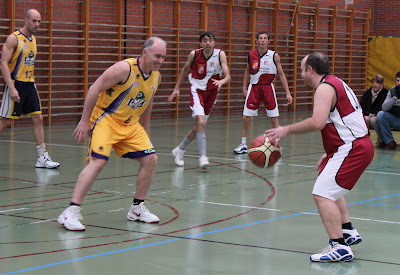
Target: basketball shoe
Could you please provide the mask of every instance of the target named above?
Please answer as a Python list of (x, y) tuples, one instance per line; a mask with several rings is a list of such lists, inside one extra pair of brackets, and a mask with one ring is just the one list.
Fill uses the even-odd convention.
[(159, 222), (159, 218), (155, 215), (150, 212), (143, 203), (144, 202), (139, 203), (141, 204), (135, 205), (132, 204), (129, 211), (127, 215), (127, 219), (132, 221), (136, 221), (136, 220), (147, 223), (157, 223)]
[(331, 262), (345, 262), (352, 261), (354, 257), (354, 255), (350, 247), (346, 245), (342, 245), (338, 243), (331, 240), (329, 242), (329, 246), (318, 253), (310, 256), (310, 260), (314, 262), (322, 262), (326, 263)]
[(43, 155), (39, 155), (35, 166), (37, 168), (46, 168), (50, 169), (59, 167), (61, 165), (57, 162), (55, 162), (51, 160), (50, 156), (49, 156), (47, 151), (45, 151)]
[(75, 205), (71, 205), (63, 211), (61, 215), (60, 214), (57, 220), (58, 224), (59, 223), (69, 230), (74, 231), (80, 231), (85, 230), (85, 226), (79, 221), (83, 219), (81, 214), (80, 213), (81, 207)]
[(177, 166), (184, 166), (184, 161), (183, 159), (185, 150), (180, 150), (179, 147), (177, 147), (172, 150), (172, 154), (175, 158), (175, 162)]
[(342, 229), (343, 233), (343, 238), (344, 236), (345, 241), (348, 246), (357, 244), (361, 242), (362, 240), (362, 239), (357, 230), (356, 230), (353, 226), (351, 230), (346, 229)]
[(247, 149), (247, 144), (242, 143), (240, 144), (232, 151), (236, 154), (243, 154), (248, 152)]
[(206, 169), (210, 166), (209, 161), (207, 156), (203, 155), (204, 156), (200, 156), (199, 159), (199, 167), (202, 169)]

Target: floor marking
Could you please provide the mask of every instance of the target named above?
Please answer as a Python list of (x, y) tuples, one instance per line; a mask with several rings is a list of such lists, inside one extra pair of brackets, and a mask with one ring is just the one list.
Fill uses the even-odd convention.
[[(150, 247), (154, 246), (192, 238), (225, 231), (242, 228), (244, 227), (261, 224), (266, 222), (275, 221), (287, 218), (295, 217), (308, 214), (317, 215), (317, 210), (312, 210), (310, 211), (297, 213), (289, 215), (267, 219), (263, 220), (240, 225), (231, 227), (223, 228), (211, 231), (190, 235), (183, 238), (176, 238), (169, 240), (159, 242), (145, 245), (136, 246), (128, 248), (106, 252), (68, 260), (29, 268), (10, 272), (1, 274), (0, 275), (8, 275), (20, 273), (62, 264), (93, 258), (101, 256), (109, 255), (132, 250), (142, 248)], [(366, 202), (371, 201), (392, 197), (400, 195), (400, 193), (391, 195), (380, 197), (373, 199), (366, 200), (358, 202), (350, 203), (348, 205), (362, 204)], [(357, 218), (351, 217), (351, 219), (356, 219), (368, 221), (375, 221), (388, 223), (395, 224), (399, 224), (400, 222), (381, 221), (377, 220), (369, 219)], [(215, 204), (230, 206), (237, 206), (233, 205), (216, 203)], [(200, 202), (209, 203), (213, 202), (198, 201)], [(245, 206), (239, 206), (242, 207), (247, 207)]]
[[(88, 146), (82, 145), (73, 145), (63, 144), (49, 143), (45, 143), (49, 146), (69, 147), (80, 148), (88, 148)], [(247, 159), (245, 160), (241, 160), (234, 158), (229, 158), (213, 157), (209, 157), (209, 159), (222, 160), (231, 161), (240, 163), (247, 162), (251, 162)], [(275, 165), (285, 165), (297, 167), (314, 168), (316, 167), (313, 165), (303, 165), (299, 164), (287, 163), (281, 161)], [(390, 175), (400, 175), (400, 173), (388, 172), (375, 171), (365, 170), (365, 173), (377, 174)], [(22, 141), (18, 141), (12, 140), (14, 141), (0, 139), (0, 142), (16, 143), (31, 144), (36, 144), (33, 142)], [(167, 155), (172, 156), (172, 154), (170, 153), (164, 153), (157, 151), (158, 156), (159, 155)], [(198, 155), (191, 155), (185, 154), (185, 156), (193, 158), (198, 158)]]
[[(251, 209), (264, 210), (279, 212), (290, 212), (286, 210), (284, 210), (258, 207), (246, 206), (230, 204), (221, 203), (204, 201), (195, 201), (197, 202), (209, 204), (220, 205), (232, 207), (249, 208)], [(358, 220), (375, 222), (393, 224), (400, 224), (400, 222), (392, 221), (379, 220), (375, 219), (366, 218), (354, 217), (350, 217), (351, 220)], [(316, 210), (311, 210), (313, 211), (303, 212), (298, 212), (301, 214), (308, 215), (312, 215), (319, 216), (318, 211)], [(359, 203), (353, 203), (347, 205), (356, 204), (366, 204), (368, 203), (361, 202)], [(394, 205), (383, 205), (383, 203), (382, 206), (392, 206)], [(400, 206), (394, 206), (395, 207), (400, 207)], [(396, 194), (396, 195), (400, 195), (400, 194)], [(377, 205), (381, 205), (381, 204), (377, 204)], [(371, 204), (374, 205), (376, 204)]]
[(0, 213), (12, 212), (13, 211), (26, 210), (30, 208), (17, 208), (19, 209), (14, 209), (4, 210), (0, 211)]

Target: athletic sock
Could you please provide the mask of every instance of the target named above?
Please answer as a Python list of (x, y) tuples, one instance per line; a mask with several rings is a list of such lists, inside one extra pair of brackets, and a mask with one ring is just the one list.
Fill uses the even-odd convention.
[(45, 143), (43, 143), (41, 144), (36, 146), (37, 152), (39, 156), (43, 156), (46, 151), (45, 147)]
[(342, 224), (342, 229), (352, 230), (350, 229), (352, 229), (352, 225), (351, 222), (346, 223)]
[(185, 137), (179, 145), (178, 148), (181, 150), (185, 150), (185, 149), (192, 141), (193, 140), (188, 139), (186, 135)]
[(70, 206), (79, 206), (81, 205), (73, 202), (70, 202)]
[(330, 240), (338, 243), (342, 245), (347, 245), (344, 240), (344, 238), (340, 238), (336, 239), (332, 239)]
[(134, 198), (133, 203), (133, 205), (138, 205), (142, 202), (144, 202), (144, 200)]
[(197, 132), (196, 135), (198, 147), (199, 156), (206, 156), (206, 137), (205, 132)]
[(242, 142), (241, 143), (243, 144), (247, 144), (247, 137), (242, 137)]

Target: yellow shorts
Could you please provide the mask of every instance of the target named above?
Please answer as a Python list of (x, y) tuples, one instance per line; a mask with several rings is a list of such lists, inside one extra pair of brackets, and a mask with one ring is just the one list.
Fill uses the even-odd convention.
[(119, 157), (135, 159), (147, 156), (148, 155), (156, 153), (152, 144), (146, 132), (140, 123), (138, 122), (132, 125), (128, 125), (122, 124), (113, 119), (112, 115), (107, 114), (103, 116), (101, 115), (104, 111), (96, 107), (91, 117), (92, 129), (92, 133), (89, 150), (89, 157), (92, 157), (100, 159), (108, 160), (112, 149), (113, 148), (117, 156)]

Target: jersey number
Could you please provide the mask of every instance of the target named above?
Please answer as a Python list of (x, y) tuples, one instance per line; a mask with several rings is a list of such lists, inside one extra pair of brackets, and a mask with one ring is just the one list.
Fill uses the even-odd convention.
[(28, 71), (28, 70), (25, 72), (26, 76), (27, 79), (31, 79), (32, 77), (32, 71)]

